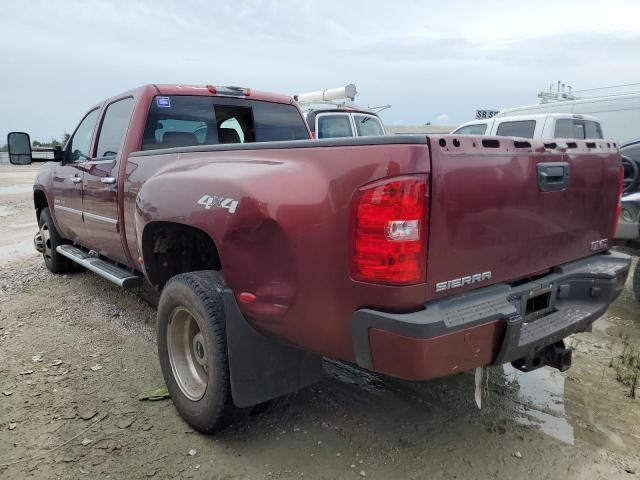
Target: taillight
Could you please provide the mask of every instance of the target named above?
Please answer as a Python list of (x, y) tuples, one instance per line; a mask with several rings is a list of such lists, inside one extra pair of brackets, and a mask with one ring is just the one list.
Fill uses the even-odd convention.
[(619, 184), (618, 199), (615, 212), (614, 218), (614, 222), (612, 228), (612, 237), (615, 237), (620, 216), (622, 208), (622, 204), (621, 199), (624, 192), (624, 170), (623, 166), (620, 166), (619, 171)]
[(354, 198), (354, 222), (351, 243), (351, 269), (352, 277), (359, 280), (377, 283), (408, 284), (424, 282), (426, 271), (426, 245), (428, 193), (426, 176), (408, 176), (382, 180), (362, 187)]

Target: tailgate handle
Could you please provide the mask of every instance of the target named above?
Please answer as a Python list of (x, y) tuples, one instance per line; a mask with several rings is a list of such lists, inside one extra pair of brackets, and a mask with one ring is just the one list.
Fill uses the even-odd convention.
[(537, 164), (538, 182), (539, 191), (545, 192), (562, 191), (568, 187), (570, 176), (570, 166), (568, 162), (542, 162)]

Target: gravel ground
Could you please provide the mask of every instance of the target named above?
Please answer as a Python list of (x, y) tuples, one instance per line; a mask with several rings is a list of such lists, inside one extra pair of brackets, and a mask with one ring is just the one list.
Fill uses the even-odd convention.
[(564, 374), (546, 368), (524, 375), (506, 367), (489, 368), (482, 410), (475, 407), (473, 376), (467, 373), (429, 382), (406, 382), (375, 375), (342, 363), (326, 361), (323, 382), (274, 402), (261, 414), (252, 416), (213, 437), (198, 435), (181, 420), (170, 401), (139, 401), (140, 396), (164, 385), (156, 357), (154, 311), (142, 299), (87, 272), (57, 276), (49, 273), (30, 245), (35, 226), (29, 192), (18, 186), (30, 183), (36, 170), (1, 166), (0, 171), (0, 453), (0, 478), (116, 478), (288, 479), (293, 478), (343, 479), (364, 478), (448, 479), (505, 478), (619, 479), (640, 478), (640, 399), (629, 398), (629, 388), (618, 383), (613, 368), (625, 339), (640, 346), (640, 307), (627, 289), (590, 333), (576, 335), (570, 341), (575, 350), (574, 366)]

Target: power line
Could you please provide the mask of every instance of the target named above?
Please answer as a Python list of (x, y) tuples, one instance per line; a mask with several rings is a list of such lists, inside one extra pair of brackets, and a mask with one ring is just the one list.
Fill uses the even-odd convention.
[(636, 83), (623, 84), (603, 87), (591, 88), (590, 89), (572, 90), (571, 94), (572, 93), (583, 92), (591, 91), (608, 89), (635, 86), (640, 86), (640, 82), (636, 82)]

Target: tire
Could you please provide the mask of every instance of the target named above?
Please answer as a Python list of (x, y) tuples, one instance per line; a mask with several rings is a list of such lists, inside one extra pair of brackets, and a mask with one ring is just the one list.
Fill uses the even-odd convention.
[(634, 270), (632, 286), (633, 286), (633, 291), (636, 299), (640, 304), (640, 259), (636, 264), (635, 270)]
[(59, 254), (56, 250), (58, 246), (66, 243), (57, 231), (52, 219), (49, 208), (45, 207), (41, 212), (39, 218), (39, 235), (42, 243), (43, 257), (46, 267), (53, 273), (57, 274), (70, 272), (73, 268), (73, 262), (69, 259)]
[(170, 279), (165, 286), (160, 297), (157, 316), (157, 334), (159, 358), (164, 379), (171, 397), (182, 418), (196, 430), (203, 433), (212, 433), (222, 429), (240, 418), (243, 412), (235, 406), (232, 400), (226, 342), (225, 315), (222, 293), (224, 286), (221, 274), (215, 271), (199, 271), (177, 275)]

